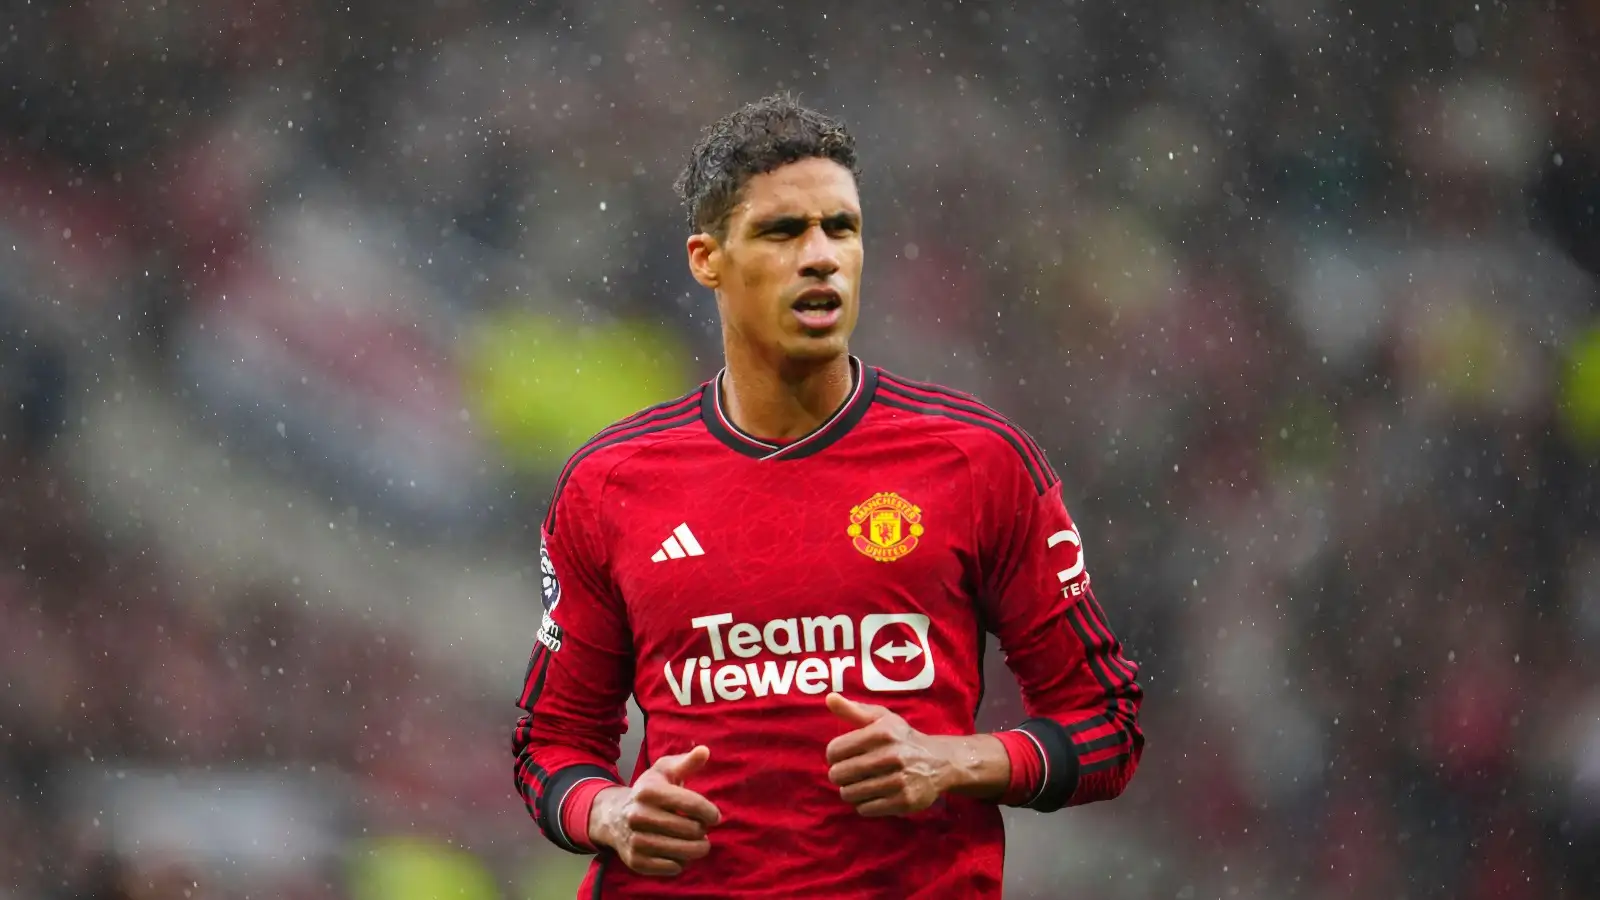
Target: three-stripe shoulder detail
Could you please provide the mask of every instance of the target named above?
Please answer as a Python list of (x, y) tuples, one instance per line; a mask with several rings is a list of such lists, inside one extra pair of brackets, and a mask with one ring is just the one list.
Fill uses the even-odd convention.
[(699, 420), (701, 397), (704, 385), (688, 394), (638, 412), (602, 430), (572, 454), (558, 477), (544, 522), (544, 528), (547, 533), (554, 533), (555, 513), (565, 486), (583, 460), (602, 449), (652, 434), (677, 428)]
[(1030, 435), (1001, 414), (969, 395), (935, 384), (913, 381), (879, 370), (879, 389), (876, 399), (888, 406), (910, 412), (941, 416), (989, 430), (1002, 438), (1018, 453), (1038, 493), (1042, 494), (1060, 481), (1043, 451)]

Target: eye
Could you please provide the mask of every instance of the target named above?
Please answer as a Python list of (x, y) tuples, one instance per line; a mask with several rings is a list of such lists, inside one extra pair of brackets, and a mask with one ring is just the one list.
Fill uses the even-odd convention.
[(785, 220), (773, 224), (761, 230), (761, 236), (768, 239), (777, 240), (786, 240), (795, 238), (804, 233), (806, 229), (806, 223), (792, 220)]
[(848, 216), (837, 216), (825, 220), (823, 224), (826, 232), (831, 236), (846, 236), (856, 233), (858, 229), (858, 224), (854, 219)]

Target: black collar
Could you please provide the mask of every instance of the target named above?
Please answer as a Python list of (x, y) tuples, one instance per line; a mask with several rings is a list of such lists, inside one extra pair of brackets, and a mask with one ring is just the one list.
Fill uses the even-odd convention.
[(702, 393), (702, 418), (709, 432), (732, 450), (759, 460), (799, 459), (816, 453), (836, 442), (851, 430), (865, 415), (871, 405), (878, 381), (877, 370), (865, 366), (853, 355), (850, 359), (852, 374), (852, 390), (845, 402), (813, 431), (791, 442), (782, 445), (763, 440), (740, 430), (728, 415), (723, 402), (721, 383), (726, 370), (721, 370)]

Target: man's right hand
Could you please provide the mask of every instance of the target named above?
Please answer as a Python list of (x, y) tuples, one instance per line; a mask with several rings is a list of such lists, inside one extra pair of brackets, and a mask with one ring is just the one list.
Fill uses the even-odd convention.
[(630, 869), (644, 875), (671, 876), (681, 873), (688, 862), (704, 857), (709, 851), (708, 830), (720, 822), (720, 811), (703, 796), (684, 787), (684, 781), (704, 766), (711, 752), (702, 744), (685, 753), (660, 758), (630, 787), (613, 787), (596, 794), (590, 814), (590, 838), (594, 843), (611, 848)]

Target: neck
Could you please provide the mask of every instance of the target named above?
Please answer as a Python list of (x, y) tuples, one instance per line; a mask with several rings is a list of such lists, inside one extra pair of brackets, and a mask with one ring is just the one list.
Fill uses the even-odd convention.
[(729, 346), (721, 388), (726, 413), (738, 428), (755, 437), (775, 441), (785, 441), (806, 435), (826, 421), (848, 398), (853, 386), (850, 359), (845, 353), (827, 360), (801, 363), (788, 362), (775, 365), (752, 354), (739, 353)]

